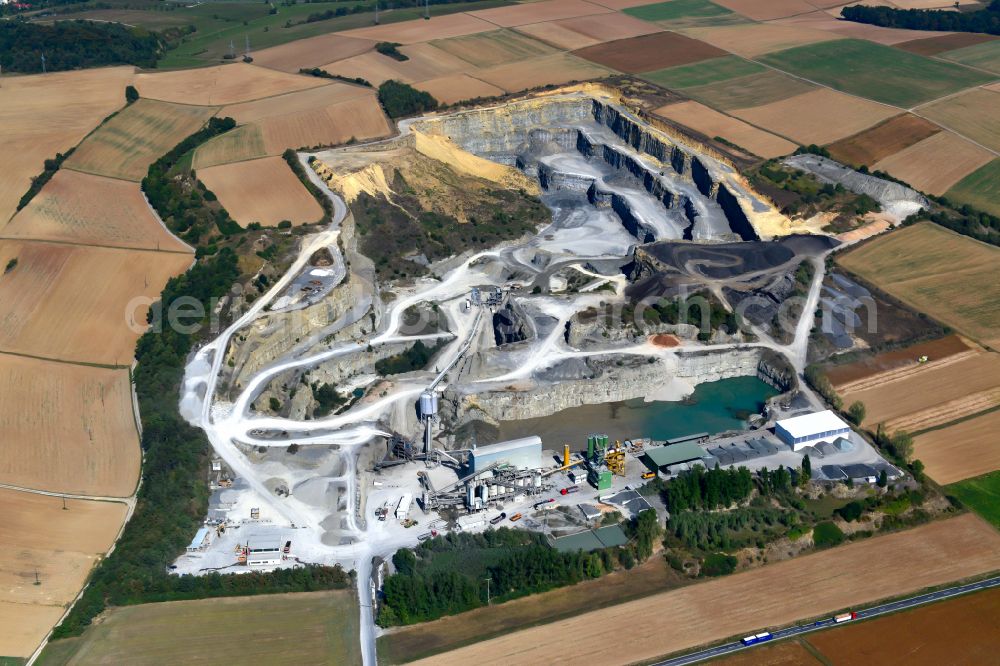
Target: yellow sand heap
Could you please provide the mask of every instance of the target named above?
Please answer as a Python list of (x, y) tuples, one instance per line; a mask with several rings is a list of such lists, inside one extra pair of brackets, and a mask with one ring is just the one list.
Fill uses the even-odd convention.
[(347, 203), (353, 203), (362, 192), (374, 197), (380, 193), (390, 200), (392, 193), (384, 170), (381, 164), (377, 163), (370, 164), (359, 170), (344, 174), (339, 174), (326, 164), (317, 160), (314, 164), (317, 174), (328, 183), (331, 188), (341, 193)]
[(456, 171), (484, 179), (512, 189), (523, 189), (532, 194), (539, 194), (539, 185), (514, 168), (482, 158), (462, 149), (447, 136), (437, 134), (431, 135), (413, 129), (416, 150), (427, 157), (446, 164)]

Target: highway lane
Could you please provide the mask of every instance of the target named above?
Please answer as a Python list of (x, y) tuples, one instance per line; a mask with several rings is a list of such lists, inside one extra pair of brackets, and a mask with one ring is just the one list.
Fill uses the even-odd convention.
[[(975, 591), (1000, 586), (1000, 576), (989, 579), (914, 596), (883, 604), (862, 610), (856, 610), (857, 620), (868, 619), (929, 603), (939, 601)], [(657, 662), (652, 666), (684, 666), (748, 649), (752, 649), (755, 645), (746, 646), (737, 641)], [(773, 640), (785, 639), (836, 626), (832, 617), (812, 623), (794, 626), (772, 632)]]

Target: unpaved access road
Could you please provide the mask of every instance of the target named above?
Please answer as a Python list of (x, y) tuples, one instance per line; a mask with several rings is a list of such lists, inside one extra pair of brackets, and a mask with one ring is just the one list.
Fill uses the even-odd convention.
[(978, 517), (968, 514), (894, 534), (875, 538), (701, 584), (691, 586), (484, 641), (413, 663), (440, 666), (475, 664), (564, 664), (579, 663), (626, 664), (654, 660), (658, 657), (733, 636), (790, 623), (1000, 569), (1000, 535)]

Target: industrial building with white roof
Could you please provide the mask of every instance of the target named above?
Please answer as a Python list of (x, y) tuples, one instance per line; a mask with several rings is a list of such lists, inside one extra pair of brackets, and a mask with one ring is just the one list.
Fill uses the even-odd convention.
[(794, 451), (823, 442), (832, 442), (841, 437), (848, 436), (851, 431), (850, 426), (829, 409), (817, 412), (776, 421), (775, 434), (783, 441), (791, 446)]

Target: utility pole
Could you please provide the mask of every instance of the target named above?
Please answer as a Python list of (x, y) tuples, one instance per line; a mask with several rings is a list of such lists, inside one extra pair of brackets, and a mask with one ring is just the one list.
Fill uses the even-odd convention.
[(491, 601), (490, 590), (490, 580), (492, 580), (488, 577), (484, 579), (487, 583), (487, 605), (489, 606)]
[(68, 508), (66, 504), (66, 499), (64, 495), (62, 498), (62, 509), (64, 510), (68, 510)]
[(429, 0), (425, 0), (425, 17), (424, 15), (425, 20), (429, 20), (430, 17), (429, 12)]
[(230, 60), (235, 58), (235, 49), (234, 44), (232, 39), (230, 40), (229, 51), (229, 58)]
[(41, 62), (43, 73), (44, 75), (46, 72), (46, 59), (44, 53), (42, 53), (41, 56)]
[(38, 573), (37, 568), (34, 570), (35, 580), (34, 585), (38, 586), (39, 585), (41, 584)]
[(245, 59), (249, 60), (250, 58), (250, 51), (249, 38), (247, 33), (245, 36)]
[(379, 25), (379, 7), (378, 0), (376, 0), (375, 5), (375, 10), (374, 21), (375, 25)]

